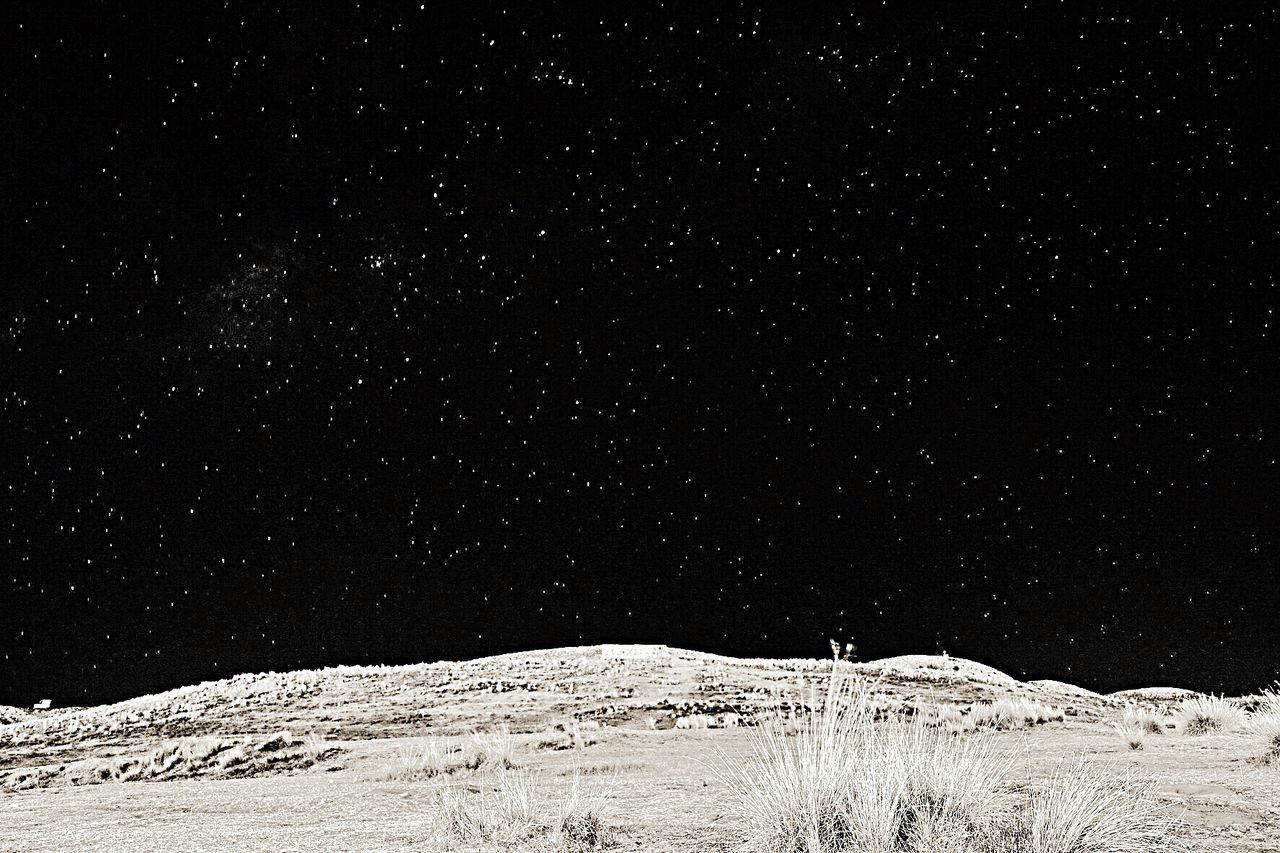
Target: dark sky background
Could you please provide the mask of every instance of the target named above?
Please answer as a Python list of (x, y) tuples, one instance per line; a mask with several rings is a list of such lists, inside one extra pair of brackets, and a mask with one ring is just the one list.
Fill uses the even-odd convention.
[(1210, 19), (1200, 3), (1142, 18), (1123, 7), (847, 4), (842, 11), (677, 4), (584, 11), (544, 4), (363, 7), (335, 15), (297, 4), (90, 4), (74, 14), (31, 2), (4, 11), (0, 61), (2, 184), (0, 702), (94, 703), (242, 672), (361, 662), (412, 662), (599, 641), (653, 641), (737, 655), (826, 655), (827, 637), (854, 638), (863, 657), (945, 650), (1026, 677), (1056, 677), (1103, 690), (1155, 683), (1244, 692), (1280, 677), (1276, 307), (1280, 197), (1277, 10)]

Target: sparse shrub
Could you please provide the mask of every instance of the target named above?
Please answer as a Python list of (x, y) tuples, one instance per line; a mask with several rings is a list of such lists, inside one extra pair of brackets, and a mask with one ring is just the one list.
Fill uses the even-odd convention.
[(1223, 697), (1210, 695), (1195, 696), (1184, 701), (1177, 712), (1177, 722), (1179, 730), (1186, 735), (1197, 736), (1220, 731), (1229, 731), (1239, 726), (1243, 717), (1241, 709)]
[(1112, 722), (1112, 727), (1119, 737), (1131, 751), (1140, 751), (1145, 749), (1145, 742), (1148, 731), (1141, 723), (1130, 721)]

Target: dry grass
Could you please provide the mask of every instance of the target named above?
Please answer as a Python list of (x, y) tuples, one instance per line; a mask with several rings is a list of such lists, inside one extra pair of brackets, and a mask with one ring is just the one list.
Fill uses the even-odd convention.
[(1263, 764), (1280, 765), (1280, 692), (1273, 690), (1264, 690), (1258, 710), (1250, 716), (1246, 724), (1247, 731), (1263, 741), (1263, 753), (1259, 760)]
[(77, 786), (116, 782), (155, 781), (186, 778), (255, 775), (292, 767), (308, 766), (315, 762), (304, 750), (298, 749), (287, 732), (278, 732), (257, 743), (227, 739), (215, 736), (191, 737), (164, 740), (145, 753), (85, 758), (60, 764), (26, 770), (0, 771), (0, 791), (59, 785)]
[(1164, 733), (1165, 716), (1153, 710), (1129, 704), (1123, 711), (1121, 722), (1126, 727), (1138, 728), (1145, 734), (1159, 735)]
[(1148, 730), (1142, 723), (1126, 720), (1119, 722), (1113, 722), (1111, 726), (1123, 743), (1132, 751), (1140, 751), (1145, 749)]
[(1184, 701), (1176, 713), (1177, 728), (1185, 735), (1196, 736), (1223, 731), (1230, 731), (1239, 727), (1243, 720), (1243, 711), (1237, 706), (1223, 697), (1210, 695), (1195, 696)]
[(504, 725), (492, 731), (472, 733), (468, 739), (466, 766), (473, 770), (484, 766), (503, 770), (514, 769), (517, 765), (514, 758), (515, 748), (515, 740), (508, 727)]
[(145, 775), (152, 777), (163, 776), (183, 760), (183, 744), (179, 741), (168, 741), (155, 748), (149, 757), (147, 769)]
[(1004, 853), (1139, 853), (1184, 850), (1185, 846), (1175, 833), (1175, 824), (1159, 805), (1153, 787), (1113, 780), (1082, 758), (1073, 764), (1061, 766), (1043, 785), (1031, 793), (1012, 826), (994, 848)]
[(1049, 722), (1061, 722), (1064, 718), (1064, 712), (1041, 702), (1022, 697), (1003, 697), (992, 703), (975, 703), (970, 710), (970, 724), (976, 728), (1019, 729)]
[(318, 763), (336, 749), (328, 743), (322, 734), (312, 732), (305, 736), (301, 744), (303, 752), (312, 763)]
[(497, 783), (492, 789), (473, 794), (453, 786), (441, 789), (437, 817), (438, 825), (443, 835), (472, 849), (482, 847), (575, 851), (600, 849), (612, 845), (613, 833), (608, 820), (607, 795), (598, 789), (588, 789), (576, 774), (565, 792), (552, 799), (538, 789), (535, 775), (528, 770), (506, 769), (499, 773)]
[(403, 781), (408, 782), (428, 780), (450, 773), (453, 768), (449, 763), (446, 750), (439, 740), (434, 738), (427, 738), (406, 746), (397, 751), (391, 764), (376, 776), (377, 781)]
[(1268, 712), (1252, 715), (1247, 724), (1248, 731), (1259, 738), (1263, 743), (1263, 753), (1260, 760), (1264, 763), (1275, 765), (1280, 764), (1280, 713)]
[(935, 706), (932, 719), (935, 725), (954, 730), (963, 728), (964, 719), (962, 710), (954, 704), (945, 703)]
[(614, 835), (611, 825), (608, 801), (611, 795), (607, 789), (599, 787), (589, 787), (583, 783), (581, 776), (575, 773), (568, 793), (559, 803), (556, 817), (557, 831), (562, 845), (572, 849), (594, 849), (611, 845)]
[(543, 733), (536, 742), (536, 750), (565, 750), (572, 749), (581, 750), (599, 743), (598, 732), (598, 726), (593, 728), (585, 723), (574, 720), (566, 723), (558, 724), (548, 731)]
[(187, 760), (196, 764), (208, 763), (213, 756), (233, 746), (233, 742), (211, 736), (206, 736), (187, 743), (185, 748)]
[(462, 746), (448, 746), (442, 739), (431, 737), (417, 740), (397, 750), (391, 764), (375, 775), (375, 781), (422, 781), (452, 774), (462, 769), (477, 771), (481, 769), (512, 770), (518, 766), (515, 760), (515, 739), (506, 726), (488, 732), (475, 732), (466, 737)]
[(536, 834), (542, 813), (537, 800), (533, 776), (527, 771), (503, 771), (495, 788), (476, 797), (456, 787), (442, 789), (438, 817), (446, 834), (461, 841), (503, 844), (516, 844)]
[[(779, 853), (833, 853), (852, 850), (880, 853), (1156, 853), (1168, 847), (1173, 832), (1150, 791), (1106, 782), (1106, 775), (1082, 763), (1057, 773), (1046, 785), (1021, 799), (1005, 783), (1013, 758), (994, 749), (993, 735), (981, 732), (959, 738), (921, 718), (876, 723), (866, 684), (856, 682), (837, 687), (833, 677), (823, 702), (814, 701), (792, 737), (778, 724), (766, 724), (753, 732), (753, 750), (744, 758), (727, 758), (721, 775), (734, 794), (734, 805), (745, 833), (744, 848)], [(1015, 727), (1051, 715), (1034, 706), (1041, 703), (1015, 701), (991, 710), (992, 719)]]
[(579, 766), (562, 771), (560, 775), (571, 776), (601, 776), (613, 778), (619, 777), (628, 772), (644, 769), (647, 765), (637, 762), (610, 762), (610, 763)]
[(746, 759), (729, 759), (721, 774), (735, 794), (735, 805), (751, 848), (786, 853), (821, 853), (840, 850), (891, 851), (904, 838), (909, 850), (943, 850), (973, 841), (980, 828), (996, 824), (1009, 805), (998, 784), (1009, 761), (996, 754), (988, 737), (956, 738), (921, 723), (896, 720), (877, 727), (866, 684), (854, 682), (844, 687), (829, 686), (823, 707), (810, 711), (790, 738), (780, 724), (766, 724), (753, 732), (753, 751)]
[(1261, 691), (1263, 699), (1261, 711), (1280, 714), (1280, 683), (1278, 683), (1278, 689), (1270, 689)]

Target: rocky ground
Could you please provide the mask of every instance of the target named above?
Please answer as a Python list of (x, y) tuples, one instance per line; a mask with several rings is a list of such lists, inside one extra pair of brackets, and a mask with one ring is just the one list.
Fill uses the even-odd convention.
[[(446, 840), (437, 821), (443, 791), (484, 798), (505, 771), (494, 762), (473, 760), (474, 732), (511, 732), (501, 750), (550, 803), (578, 785), (604, 798), (614, 849), (691, 851), (730, 849), (738, 839), (732, 802), (718, 772), (727, 758), (749, 751), (752, 723), (804, 711), (832, 669), (831, 661), (734, 659), (662, 647), (607, 648), (591, 646), (408, 667), (343, 667), (319, 671), (246, 675), (101, 707), (33, 712), (0, 708), (0, 850), (410, 850), (471, 849), (466, 843)], [(1013, 787), (1043, 778), (1062, 762), (1086, 754), (1119, 776), (1152, 780), (1198, 851), (1280, 851), (1280, 767), (1259, 762), (1260, 745), (1244, 730), (1191, 737), (1170, 729), (1149, 737), (1144, 749), (1132, 752), (1110, 727), (1129, 703), (1158, 710), (1178, 703), (1181, 693), (1158, 690), (1101, 696), (1061, 682), (1023, 682), (971, 661), (933, 656), (911, 656), (840, 668), (874, 682), (881, 713), (939, 715), (938, 706), (954, 705), (958, 731), (976, 720), (983, 703), (1020, 697), (1054, 710), (1044, 720), (1002, 729), (993, 736), (1015, 756)], [(447, 771), (431, 770), (433, 751), (443, 750)]]

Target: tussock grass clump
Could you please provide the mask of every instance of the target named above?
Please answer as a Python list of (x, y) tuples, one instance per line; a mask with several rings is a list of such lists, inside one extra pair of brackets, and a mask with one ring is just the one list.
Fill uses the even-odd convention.
[(474, 770), (486, 765), (501, 770), (513, 769), (517, 766), (514, 758), (515, 748), (515, 740), (508, 727), (504, 725), (493, 731), (472, 733), (468, 740), (468, 754), (465, 762), (467, 767)]
[[(823, 702), (814, 701), (793, 736), (787, 736), (780, 721), (769, 722), (753, 730), (752, 750), (744, 757), (726, 757), (721, 776), (734, 794), (733, 805), (744, 831), (744, 848), (779, 853), (1086, 853), (1166, 853), (1173, 838), (1171, 826), (1150, 791), (1108, 781), (1104, 772), (1083, 763), (1058, 773), (1025, 797), (1003, 782), (1011, 775), (1012, 754), (996, 750), (995, 735), (985, 730), (958, 737), (920, 717), (877, 721), (866, 684), (855, 682), (837, 687), (834, 673)], [(1030, 719), (1020, 707), (1010, 719)]]
[(913, 713), (920, 718), (924, 725), (941, 728), (952, 734), (957, 734), (966, 730), (966, 720), (963, 709), (950, 703), (916, 705)]
[(294, 741), (291, 732), (286, 730), (277, 733), (269, 737), (257, 746), (258, 752), (273, 752), (288, 748), (293, 745)]
[(1142, 723), (1127, 720), (1112, 723), (1112, 728), (1130, 751), (1140, 751), (1145, 749), (1148, 730)]
[(302, 741), (303, 754), (313, 763), (317, 763), (329, 756), (332, 752), (336, 752), (337, 748), (330, 745), (322, 734), (312, 732), (305, 736)]
[(1133, 705), (1125, 706), (1120, 723), (1124, 726), (1141, 729), (1144, 734), (1160, 735), (1164, 733), (1164, 725), (1165, 719), (1164, 715), (1153, 710)]
[(599, 790), (587, 790), (576, 774), (569, 788), (562, 796), (554, 798), (539, 791), (534, 774), (527, 770), (510, 769), (499, 772), (497, 786), (475, 795), (454, 787), (441, 789), (437, 820), (443, 834), (453, 840), (472, 846), (491, 845), (501, 849), (547, 849), (559, 851), (595, 850), (610, 846), (614, 835), (608, 819), (607, 795)]
[(246, 764), (251, 760), (251, 756), (243, 745), (237, 745), (222, 753), (217, 762), (218, 767), (224, 770)]
[[(293, 747), (287, 731), (268, 736), (256, 745), (243, 739), (239, 742), (215, 736), (187, 737), (164, 740), (143, 753), (84, 758), (40, 768), (38, 778), (41, 784), (82, 786), (114, 782), (157, 781), (226, 775), (243, 776), (292, 769), (314, 763), (299, 749)], [(8, 773), (0, 772), (0, 790), (10, 790), (30, 776), (28, 772), (18, 770)]]
[(404, 747), (396, 752), (392, 764), (377, 777), (381, 781), (403, 781), (408, 782), (428, 780), (447, 774), (452, 771), (445, 749), (437, 739), (429, 738)]
[(1264, 752), (1258, 760), (1263, 764), (1280, 765), (1280, 690), (1267, 689), (1262, 691), (1258, 708), (1249, 718), (1246, 725), (1249, 732), (1263, 741)]
[(215, 755), (231, 747), (232, 743), (223, 739), (209, 736), (195, 739), (184, 744), (183, 750), (185, 760), (193, 765), (207, 765)]
[[(1280, 689), (1264, 689), (1261, 694), (1261, 702), (1258, 711), (1262, 713), (1275, 714), (1280, 715)], [(1280, 688), (1280, 682), (1277, 687)]]
[(174, 740), (163, 743), (152, 751), (149, 757), (146, 775), (156, 777), (163, 775), (172, 769), (183, 760), (183, 745), (181, 741)]
[(1185, 845), (1174, 832), (1174, 823), (1157, 802), (1153, 787), (1110, 778), (1083, 758), (1072, 764), (1060, 766), (1047, 782), (1032, 792), (1010, 828), (991, 850), (1021, 853), (1110, 853), (1117, 850), (1127, 853), (1185, 850)]
[(539, 750), (566, 750), (571, 749), (582, 750), (600, 742), (597, 734), (599, 730), (598, 726), (593, 727), (575, 720), (564, 723), (557, 724), (550, 730), (542, 734), (535, 744), (535, 748)]
[(381, 781), (421, 781), (451, 774), (463, 768), (474, 771), (487, 768), (503, 771), (516, 769), (515, 740), (506, 726), (494, 731), (469, 735), (462, 746), (447, 747), (440, 739), (428, 738), (415, 742), (397, 751), (393, 761), (377, 778)]
[(439, 816), (446, 834), (463, 841), (509, 844), (519, 843), (535, 834), (541, 812), (532, 775), (529, 771), (506, 771), (501, 774), (496, 788), (475, 797), (457, 788), (446, 788), (441, 793)]
[(989, 703), (975, 703), (970, 709), (970, 721), (974, 728), (1019, 729), (1034, 725), (1050, 722), (1062, 722), (1065, 717), (1064, 712), (1041, 702), (1023, 697), (1004, 697)]
[(1250, 716), (1246, 724), (1247, 731), (1262, 741), (1264, 750), (1259, 759), (1260, 763), (1271, 765), (1280, 765), (1280, 694), (1268, 691), (1264, 693), (1264, 700), (1259, 711)]
[(1176, 715), (1178, 729), (1185, 735), (1198, 736), (1221, 731), (1229, 731), (1238, 727), (1243, 719), (1243, 713), (1241, 709), (1223, 697), (1210, 694), (1195, 696), (1184, 701), (1179, 708)]
[(593, 776), (616, 777), (626, 772), (644, 769), (647, 765), (640, 762), (619, 762), (615, 761), (602, 764), (585, 765), (561, 771), (559, 775), (566, 776), (578, 776), (589, 777)]
[(555, 819), (555, 835), (559, 836), (561, 845), (570, 849), (596, 849), (608, 846), (614, 839), (614, 832), (610, 824), (608, 804), (609, 792), (601, 787), (589, 787), (583, 783), (580, 774), (574, 774), (568, 794), (559, 802)]
[(136, 780), (141, 778), (146, 769), (145, 765), (136, 758), (132, 757), (125, 757), (115, 761), (112, 767), (112, 779), (123, 782)]
[(736, 796), (734, 805), (746, 831), (749, 848), (787, 853), (823, 853), (833, 851), (951, 850), (977, 841), (987, 828), (999, 824), (1011, 805), (999, 782), (1009, 763), (995, 751), (989, 737), (958, 738), (921, 722), (894, 719), (877, 726), (868, 688), (858, 681), (840, 688), (831, 683), (824, 703), (813, 702), (791, 737), (780, 724), (766, 724), (753, 730), (752, 754), (744, 759), (730, 759), (721, 774)]
[(935, 706), (933, 718), (934, 723), (939, 726), (952, 728), (957, 727), (963, 728), (963, 714), (960, 708), (953, 704), (946, 703)]

